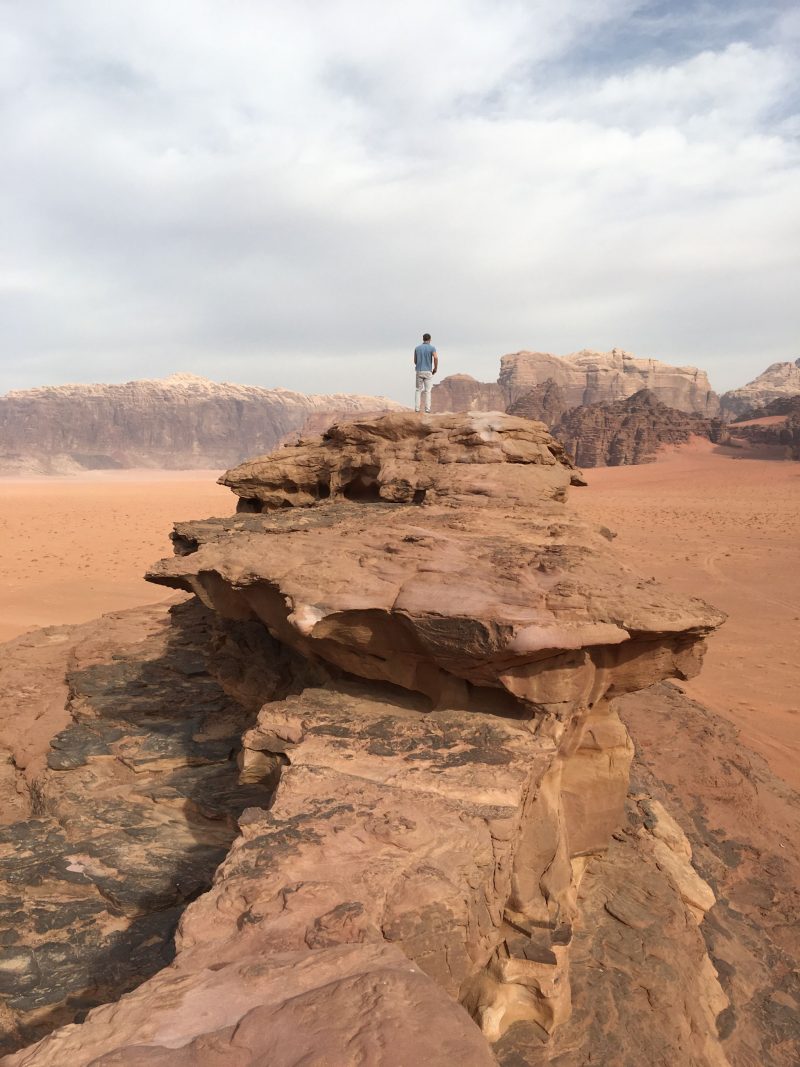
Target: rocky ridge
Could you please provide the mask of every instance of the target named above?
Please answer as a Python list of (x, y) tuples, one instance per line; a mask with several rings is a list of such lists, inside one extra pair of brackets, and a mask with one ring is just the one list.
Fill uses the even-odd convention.
[(800, 394), (776, 398), (763, 407), (748, 411), (726, 426), (724, 443), (750, 451), (756, 450), (759, 455), (765, 454), (783, 459), (800, 460)]
[(564, 406), (550, 425), (566, 411), (579, 406), (615, 402), (648, 388), (662, 403), (682, 411), (714, 418), (719, 412), (719, 399), (712, 389), (705, 372), (693, 367), (675, 367), (654, 359), (642, 359), (620, 349), (607, 352), (585, 350), (563, 357), (546, 353), (525, 351), (502, 356), (498, 383), (480, 383), (465, 374), (443, 379), (433, 390), (433, 410), (439, 411), (482, 410), (509, 410), (521, 401), (536, 405), (536, 395), (533, 391), (547, 383), (557, 386)]
[(800, 359), (794, 361), (780, 362), (770, 365), (765, 371), (743, 387), (724, 393), (721, 398), (722, 415), (727, 419), (735, 420), (755, 408), (761, 408), (773, 401), (783, 398), (800, 395)]
[(331, 422), (338, 416), (351, 413), (402, 410), (402, 406), (385, 398), (342, 394), (310, 396), (279, 388), (271, 389), (212, 381), (182, 372), (163, 379), (134, 381), (122, 384), (66, 385), (15, 391), (0, 397), (0, 470), (12, 473), (72, 473), (79, 470), (135, 467), (169, 469), (225, 468), (251, 455), (271, 450), (287, 435), (302, 429), (310, 417), (318, 413)]
[(646, 388), (624, 400), (609, 404), (594, 404), (577, 408), (565, 413), (551, 431), (581, 467), (617, 466), (654, 461), (660, 448), (686, 443), (693, 435), (718, 440), (723, 432), (720, 420), (709, 420), (698, 414), (687, 414), (663, 404)]
[[(219, 685), (250, 708), (264, 703), (242, 741), (239, 782), (275, 794), (239, 815), (240, 833), (208, 892), (188, 907), (179, 924), (174, 962), (128, 995), (6, 1060), (8, 1067), (52, 1065), (227, 1064), (256, 1065), (270, 1047), (271, 1062), (288, 1064), (324, 1054), (337, 1063), (545, 1063), (562, 1033), (580, 1046), (591, 1030), (592, 1011), (582, 953), (601, 913), (633, 932), (650, 928), (632, 886), (644, 870), (669, 919), (647, 936), (681, 945), (681, 981), (690, 1003), (678, 1019), (664, 1016), (664, 1044), (678, 1064), (725, 1064), (716, 1021), (728, 1006), (697, 924), (715, 897), (691, 866), (691, 847), (666, 812), (641, 800), (614, 891), (595, 872), (623, 818), (632, 745), (616, 711), (616, 698), (668, 677), (687, 677), (699, 669), (705, 639), (722, 617), (698, 600), (682, 601), (633, 576), (617, 560), (605, 535), (577, 522), (564, 505), (568, 485), (579, 480), (562, 449), (537, 423), (502, 415), (419, 418), (401, 415), (337, 425), (321, 436), (243, 465), (223, 477), (241, 502), (232, 518), (177, 524), (174, 557), (152, 568), (152, 581), (193, 593), (228, 635)], [(636, 932), (629, 948), (633, 970), (643, 962)]]

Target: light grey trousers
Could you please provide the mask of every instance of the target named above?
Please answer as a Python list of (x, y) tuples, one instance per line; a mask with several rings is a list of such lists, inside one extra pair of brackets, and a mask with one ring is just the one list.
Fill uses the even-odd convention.
[(415, 411), (419, 412), (420, 408), (420, 404), (423, 392), (425, 396), (425, 412), (429, 413), (431, 409), (432, 371), (416, 371), (416, 378), (415, 401)]

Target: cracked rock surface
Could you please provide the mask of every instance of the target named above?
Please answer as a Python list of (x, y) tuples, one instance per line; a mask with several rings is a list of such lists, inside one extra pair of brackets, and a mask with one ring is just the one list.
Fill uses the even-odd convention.
[[(652, 989), (654, 999), (679, 979), (696, 993), (693, 1010), (659, 1040), (674, 1064), (724, 1066), (716, 1020), (729, 1006), (698, 930), (715, 896), (693, 867), (691, 846), (666, 809), (642, 795), (624, 815), (633, 747), (616, 709), (617, 697), (699, 670), (705, 639), (723, 617), (700, 600), (680, 600), (629, 573), (601, 532), (576, 521), (565, 505), (567, 487), (579, 478), (542, 425), (497, 414), (420, 418), (400, 414), (348, 423), (230, 471), (223, 479), (243, 503), (231, 518), (177, 524), (174, 556), (151, 569), (151, 580), (192, 593), (225, 634), (225, 653), (208, 660), (219, 699), (240, 707), (237, 794), (239, 830), (213, 880), (180, 917), (172, 963), (132, 992), (2, 1061), (9, 1067), (130, 1067), (141, 1064), (255, 1064), (565, 1063), (563, 1040), (579, 1051), (595, 1036), (593, 1008), (628, 996), (645, 966), (657, 967), (662, 949), (644, 946), (640, 931), (651, 928), (653, 946), (679, 945)], [(126, 743), (93, 727), (91, 769), (122, 753), (125, 772), (138, 775), (182, 746), (184, 763), (219, 760), (231, 736), (213, 725), (219, 709), (200, 725), (185, 705), (186, 724)], [(616, 957), (604, 940), (603, 959), (625, 960), (626, 980), (586, 996), (591, 935), (610, 922), (620, 928)], [(83, 734), (54, 742), (51, 758), (83, 768)]]

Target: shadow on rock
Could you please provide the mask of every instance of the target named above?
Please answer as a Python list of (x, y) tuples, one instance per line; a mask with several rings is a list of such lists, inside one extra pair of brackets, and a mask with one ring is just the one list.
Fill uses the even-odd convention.
[[(175, 928), (185, 905), (207, 889), (238, 830), (237, 817), (247, 806), (268, 806), (277, 778), (277, 768), (260, 781), (240, 785), (237, 761), (242, 733), (252, 724), (255, 708), (232, 700), (209, 672), (209, 655), (226, 674), (226, 641), (259, 642), (262, 661), (268, 665), (272, 651), (262, 627), (256, 636), (240, 623), (241, 635), (213, 633), (211, 620), (198, 601), (178, 605), (155, 626), (142, 625), (145, 636), (104, 661), (82, 665), (78, 648), (69, 677), (72, 724), (52, 740), (47, 772), (37, 781), (31, 798), (32, 818), (0, 828), (0, 1051), (8, 1052), (69, 1021), (80, 1021), (89, 1008), (118, 998), (171, 961)], [(278, 685), (279, 674), (267, 668), (259, 686)]]

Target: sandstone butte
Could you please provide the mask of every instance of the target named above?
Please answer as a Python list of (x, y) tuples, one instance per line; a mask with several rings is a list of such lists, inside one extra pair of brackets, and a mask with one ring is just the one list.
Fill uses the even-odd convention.
[[(726, 1065), (717, 1024), (729, 1008), (699, 928), (715, 894), (694, 868), (689, 840), (662, 804), (642, 794), (626, 804), (633, 745), (617, 713), (617, 699), (699, 670), (707, 637), (723, 618), (703, 601), (680, 599), (631, 573), (615, 553), (610, 531), (582, 524), (565, 505), (568, 488), (582, 479), (542, 425), (498, 413), (423, 417), (400, 415), (335, 424), (327, 432), (229, 470), (221, 479), (239, 499), (235, 516), (176, 524), (173, 556), (152, 567), (151, 581), (195, 595), (172, 613), (173, 685), (190, 752), (180, 782), (172, 759), (168, 789), (147, 777), (174, 739), (151, 694), (161, 662), (153, 649), (139, 654), (150, 673), (128, 690), (127, 787), (143, 792), (156, 825), (138, 831), (133, 877), (148, 877), (149, 849), (190, 847), (171, 826), (192, 804), (213, 807), (213, 775), (202, 802), (187, 773), (208, 773), (237, 748), (242, 806), (236, 835), (209, 888), (184, 909), (177, 929), (174, 960), (130, 992), (0, 1061), (5, 1067), (338, 1065), (652, 1063)], [(82, 711), (57, 740), (43, 793), (58, 791), (57, 775), (68, 775), (71, 809), (57, 830), (111, 817), (98, 799), (119, 759), (120, 730), (96, 711), (120, 681), (93, 648), (83, 654), (83, 672), (72, 688)], [(70, 852), (76, 894), (103, 885), (102, 903), (125, 901), (111, 854), (93, 858), (91, 840)], [(178, 629), (194, 610), (216, 627), (204, 650), (213, 679), (194, 663), (201, 647)], [(637, 1014), (646, 1021), (633, 1061)], [(203, 679), (203, 699), (191, 695), (195, 678)], [(604, 956), (592, 947), (603, 929)]]
[(434, 411), (503, 410), (544, 420), (552, 427), (564, 412), (583, 405), (614, 403), (647, 388), (662, 403), (672, 408), (710, 418), (719, 414), (721, 400), (711, 388), (706, 372), (691, 366), (676, 367), (655, 359), (639, 358), (628, 352), (616, 348), (608, 352), (585, 350), (562, 357), (540, 352), (523, 351), (503, 356), (497, 383), (482, 383), (467, 375), (459, 374), (444, 378), (433, 390), (432, 402)]

